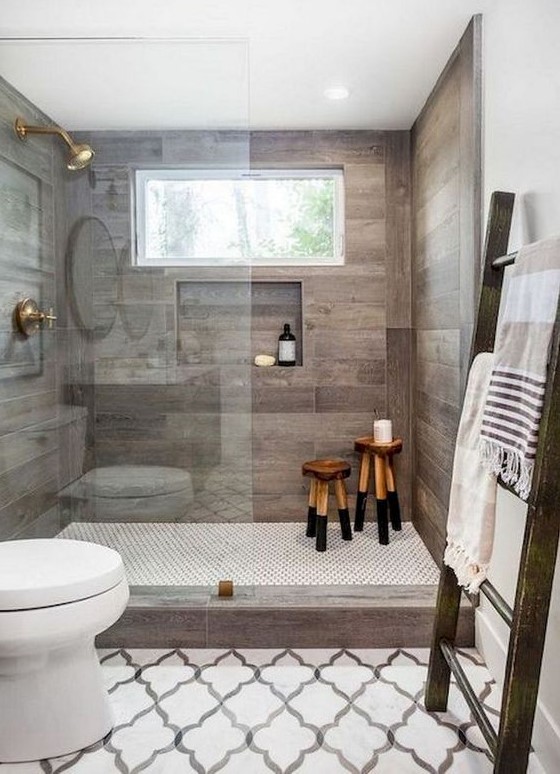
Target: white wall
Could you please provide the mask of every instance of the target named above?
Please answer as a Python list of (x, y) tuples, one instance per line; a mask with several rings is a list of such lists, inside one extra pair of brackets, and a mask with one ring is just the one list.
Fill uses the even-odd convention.
[[(516, 192), (516, 206), (510, 248), (517, 249), (522, 244), (560, 233), (560, 3), (556, 0), (498, 0), (484, 10), (484, 131), (483, 135), (484, 207), (486, 212), (493, 189)], [(560, 648), (560, 574), (558, 561), (541, 679), (539, 707), (535, 728), (534, 747), (547, 772), (560, 772), (560, 670), (557, 665)], [(501, 491), (499, 498), (495, 542), (490, 578), (511, 604), (513, 600), (526, 510), (516, 497)], [(502, 679), (508, 630), (484, 601), (477, 612), (477, 643), (497, 679)]]

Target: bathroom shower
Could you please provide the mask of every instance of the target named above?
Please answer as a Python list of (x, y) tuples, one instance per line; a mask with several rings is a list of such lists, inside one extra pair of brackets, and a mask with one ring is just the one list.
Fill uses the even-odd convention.
[(15, 122), (14, 129), (21, 141), (25, 140), (28, 134), (55, 134), (61, 137), (68, 146), (70, 151), (67, 161), (67, 168), (71, 171), (77, 171), (85, 168), (90, 164), (96, 154), (89, 144), (78, 144), (74, 142), (67, 131), (60, 127), (56, 126), (37, 126), (27, 125), (22, 118), (18, 117)]

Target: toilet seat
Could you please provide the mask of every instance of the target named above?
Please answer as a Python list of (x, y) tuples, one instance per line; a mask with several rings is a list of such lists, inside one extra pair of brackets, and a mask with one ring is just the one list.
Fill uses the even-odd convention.
[(68, 521), (126, 522), (130, 520), (142, 522), (165, 522), (182, 520), (194, 499), (192, 475), (186, 469), (149, 465), (116, 465), (95, 468), (83, 474), (61, 492), (62, 507), (68, 514)]
[(181, 492), (192, 489), (191, 475), (188, 471), (178, 468), (148, 465), (117, 465), (94, 468), (83, 475), (79, 480), (77, 489), (81, 497), (117, 498), (121, 499), (153, 497)]
[(83, 541), (47, 539), (18, 540), (0, 543), (0, 612), (46, 608), (86, 599), (106, 592), (114, 588), (126, 578), (121, 556), (111, 548)]

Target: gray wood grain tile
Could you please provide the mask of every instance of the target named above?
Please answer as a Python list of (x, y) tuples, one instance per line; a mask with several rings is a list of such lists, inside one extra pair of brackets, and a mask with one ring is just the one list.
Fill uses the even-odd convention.
[(1, 78), (0, 83), (0, 146), (4, 157), (15, 163), (32, 174), (37, 175), (48, 182), (52, 182), (52, 138), (29, 137), (24, 144), (16, 135), (13, 128), (15, 118), (20, 115), (31, 123), (47, 124), (52, 123), (51, 119), (6, 81)]
[(327, 360), (323, 358), (313, 358), (310, 364), (313, 384), (317, 386), (339, 385), (343, 384), (355, 386), (368, 385), (384, 385), (386, 380), (386, 364), (384, 359), (345, 359)]
[(415, 480), (414, 503), (414, 525), (437, 564), (441, 566), (446, 539), (447, 508), (425, 483), (421, 477), (417, 476)]
[(321, 328), (315, 328), (313, 332), (313, 353), (316, 358), (323, 359), (328, 363), (336, 360), (352, 358), (375, 361), (385, 359), (387, 343), (386, 332), (385, 328), (379, 328), (373, 329), (351, 329), (332, 331)]
[[(18, 486), (17, 493), (18, 497), (0, 510), (0, 540), (14, 539), (26, 531), (32, 530), (34, 524), (43, 514), (56, 505), (58, 489), (58, 478), (45, 481), (32, 491), (25, 493), (23, 489)], [(53, 533), (36, 536), (51, 537)]]
[(415, 249), (414, 272), (421, 271), (427, 264), (437, 262), (456, 255), (460, 247), (459, 234), (460, 224), (458, 212), (454, 212), (440, 221), (437, 225), (422, 238), (415, 241)]
[(227, 167), (234, 166), (249, 169), (249, 162), (250, 146), (252, 139), (247, 131), (169, 131), (163, 133), (163, 164), (177, 164), (218, 166), (223, 165)]
[(315, 404), (317, 413), (333, 412), (338, 413), (346, 411), (350, 413), (363, 412), (373, 415), (376, 411), (380, 415), (386, 412), (386, 385), (364, 385), (356, 386), (348, 385), (328, 386), (315, 388)]
[(308, 493), (302, 489), (294, 494), (288, 494), (284, 493), (276, 494), (269, 493), (263, 494), (253, 494), (252, 502), (253, 508), (253, 519), (258, 522), (300, 522), (304, 523), (307, 517), (307, 509)]
[(307, 414), (315, 412), (315, 392), (312, 385), (303, 386), (273, 387), (265, 385), (253, 388), (252, 392), (253, 400), (253, 413), (279, 413)]
[(152, 606), (137, 604), (133, 597), (122, 617), (111, 627), (96, 638), (96, 647), (101, 648), (116, 648), (125, 646), (135, 648), (184, 647), (203, 648), (207, 646), (206, 623), (207, 617), (206, 606), (203, 602), (197, 607), (188, 607), (184, 605), (166, 605)]
[(452, 366), (420, 360), (416, 362), (416, 382), (418, 390), (457, 406), (459, 405), (459, 385), (460, 375), (458, 366)]
[(386, 313), (385, 304), (363, 303), (339, 304), (334, 297), (331, 301), (321, 303), (313, 302), (307, 306), (304, 323), (306, 330), (335, 330), (345, 331), (349, 329), (366, 329), (370, 331), (385, 327)]
[(466, 381), (469, 345), (472, 331), (480, 261), (481, 97), (481, 41), (480, 18), (476, 17), (470, 24), (448, 62), (412, 129), (412, 173), (414, 193), (413, 228), (413, 322), (416, 332), (415, 349), (414, 402), (417, 418), (415, 430), (414, 521), (425, 542), (439, 562), (444, 545), (451, 467), (462, 393)]
[(162, 162), (162, 138), (160, 133), (148, 131), (89, 131), (75, 134), (76, 141), (87, 142), (91, 144), (96, 153), (96, 164), (105, 165), (113, 163), (117, 164), (121, 167), (127, 164), (158, 164)]
[(411, 179), (410, 132), (393, 132), (388, 134), (386, 148), (386, 232), (387, 300), (387, 327), (403, 328), (410, 327), (412, 318), (411, 293)]
[(415, 414), (418, 419), (428, 423), (433, 423), (439, 428), (441, 432), (451, 439), (455, 438), (459, 420), (459, 408), (456, 404), (449, 403), (431, 394), (418, 390), (415, 393)]
[(429, 454), (429, 450), (425, 447), (420, 446), (420, 441), (416, 451), (416, 474), (426, 485), (446, 508), (449, 501), (449, 494), (451, 486), (451, 461), (445, 470), (439, 467), (434, 460)]
[[(348, 602), (343, 606), (329, 609), (313, 607), (276, 609), (271, 607), (254, 609), (234, 610), (221, 606), (217, 608), (210, 604), (208, 611), (208, 647), (215, 647), (255, 647), (290, 647), (299, 648), (326, 647), (394, 647), (405, 646), (426, 647), (430, 643), (433, 620), (433, 608), (379, 607), (348, 609)], [(472, 611), (464, 610), (461, 620), (459, 639), (461, 644), (470, 644), (473, 640), (473, 620)]]
[(416, 336), (417, 356), (419, 360), (432, 363), (437, 363), (454, 367), (458, 367), (460, 363), (460, 339), (459, 332), (455, 329), (441, 329), (439, 330), (418, 330)]
[(384, 132), (352, 131), (264, 131), (251, 133), (250, 157), (252, 166), (265, 166), (270, 164), (272, 160), (281, 165), (326, 165), (331, 164), (335, 167), (345, 163), (384, 164)]
[(262, 437), (266, 435), (275, 438), (294, 438), (293, 427), (298, 426), (300, 438), (312, 440), (318, 442), (341, 438), (347, 436), (352, 439), (371, 431), (371, 412), (367, 412), (350, 412), (346, 413), (338, 412), (304, 415), (287, 413), (283, 414), (256, 414), (253, 418), (253, 429), (255, 437)]
[[(133, 587), (129, 606), (119, 621), (95, 640), (98, 647), (149, 647), (153, 648), (186, 647), (372, 647), (425, 646), (429, 643), (435, 606), (436, 586), (392, 587), (379, 586), (371, 589), (358, 589), (354, 587), (330, 587), (318, 588), (286, 587), (281, 590), (262, 587), (257, 589), (238, 587), (233, 598), (225, 599), (191, 588), (162, 589)], [(464, 601), (461, 606), (458, 642), (460, 646), (472, 646), (474, 639), (474, 609)]]
[(418, 315), (420, 308), (427, 305), (437, 304), (439, 297), (459, 291), (459, 249), (457, 248), (437, 261), (432, 261), (428, 263), (421, 269), (415, 273), (415, 298)]
[(392, 420), (394, 436), (403, 438), (403, 451), (394, 460), (402, 519), (410, 518), (412, 507), (412, 460), (414, 439), (411, 412), (413, 367), (412, 350), (412, 332), (410, 328), (388, 328), (387, 334), (387, 416)]

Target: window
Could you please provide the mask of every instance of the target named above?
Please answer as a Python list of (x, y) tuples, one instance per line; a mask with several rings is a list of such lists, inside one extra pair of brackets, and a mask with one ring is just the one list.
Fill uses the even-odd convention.
[(230, 170), (151, 169), (135, 171), (135, 207), (136, 263), (145, 266), (224, 265), (315, 265), (343, 263), (343, 226), (344, 222), (343, 177), (341, 170), (264, 170), (245, 172)]

